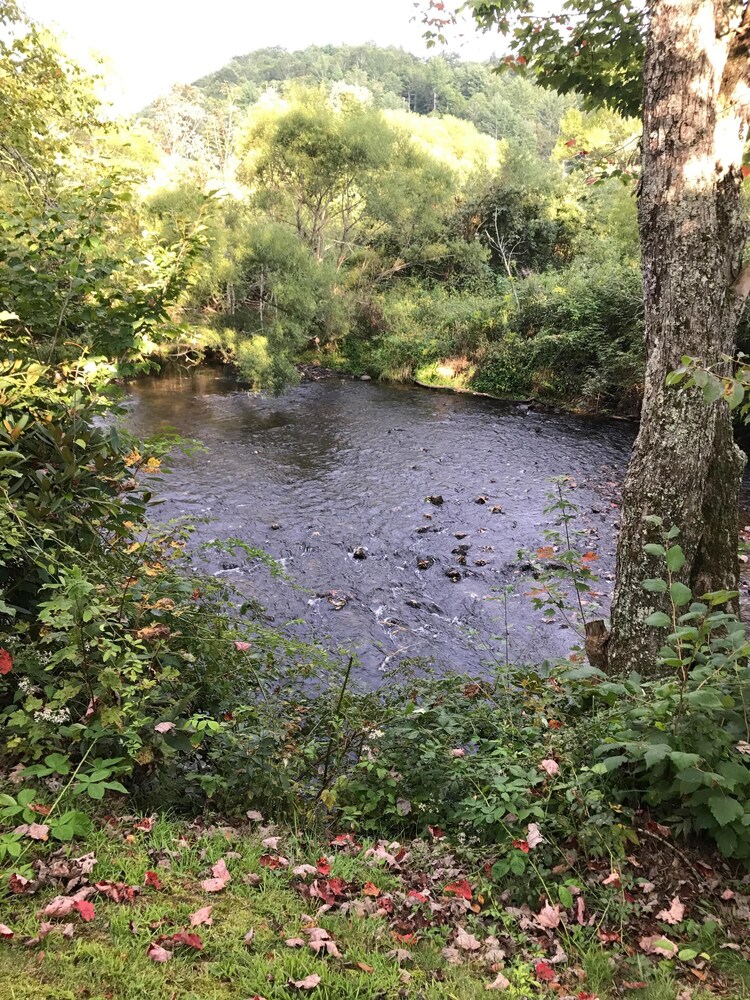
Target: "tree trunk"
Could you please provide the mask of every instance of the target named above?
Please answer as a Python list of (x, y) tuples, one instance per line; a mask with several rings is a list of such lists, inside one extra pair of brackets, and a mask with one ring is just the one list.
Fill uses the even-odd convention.
[(609, 656), (610, 669), (652, 674), (666, 632), (646, 626), (643, 621), (655, 610), (664, 610), (664, 596), (644, 591), (642, 580), (663, 575), (663, 562), (644, 552), (644, 543), (657, 540), (644, 516), (660, 515), (667, 526), (677, 525), (686, 560), (680, 579), (696, 593), (737, 587), (738, 492), (744, 457), (733, 442), (730, 413), (723, 399), (707, 405), (698, 389), (666, 388), (665, 378), (687, 354), (714, 366), (723, 354), (734, 355), (737, 324), (744, 299), (744, 276), (740, 276), (745, 235), (740, 199), (743, 148), (747, 132), (748, 14), (739, 3), (730, 9), (718, 0), (651, 0), (644, 72), (644, 115), (641, 188), (639, 210), (648, 359), (640, 428), (624, 486)]

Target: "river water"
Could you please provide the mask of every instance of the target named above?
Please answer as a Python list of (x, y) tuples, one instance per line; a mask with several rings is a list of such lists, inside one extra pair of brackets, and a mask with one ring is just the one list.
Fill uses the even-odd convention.
[[(518, 550), (540, 546), (550, 519), (543, 514), (552, 476), (571, 475), (585, 548), (596, 552), (604, 602), (611, 590), (618, 491), (635, 431), (630, 424), (545, 413), (494, 400), (407, 387), (332, 378), (305, 382), (280, 398), (262, 398), (246, 393), (230, 368), (206, 367), (139, 380), (128, 389), (126, 424), (142, 437), (171, 429), (202, 442), (207, 450), (175, 459), (173, 471), (158, 483), (160, 521), (186, 515), (201, 519), (193, 542), (197, 562), (259, 600), (277, 626), (305, 618), (289, 627), (294, 634), (356, 651), (362, 666), (360, 676), (372, 683), (403, 660), (429, 660), (446, 668), (475, 671), (506, 658), (505, 602), (499, 595), (511, 583), (517, 591), (507, 599), (509, 657), (520, 664), (565, 654), (578, 638), (560, 619), (546, 625), (525, 594), (534, 583), (518, 558)], [(271, 579), (266, 568), (240, 554), (199, 556), (197, 542), (237, 537), (279, 559), (296, 585)], [(467, 545), (464, 566), (454, 548)], [(445, 502), (435, 506), (424, 498), (439, 495)], [(365, 559), (353, 558), (358, 547), (366, 550)]]

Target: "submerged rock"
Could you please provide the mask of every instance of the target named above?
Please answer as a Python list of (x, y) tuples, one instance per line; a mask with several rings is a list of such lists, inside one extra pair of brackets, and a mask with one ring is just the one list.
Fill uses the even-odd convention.
[(444, 499), (442, 495), (430, 495), (425, 498), (426, 501), (434, 505), (438, 506), (444, 504)]
[(353, 558), (358, 560), (362, 560), (367, 559), (368, 553), (365, 547), (359, 546), (353, 550), (352, 554)]

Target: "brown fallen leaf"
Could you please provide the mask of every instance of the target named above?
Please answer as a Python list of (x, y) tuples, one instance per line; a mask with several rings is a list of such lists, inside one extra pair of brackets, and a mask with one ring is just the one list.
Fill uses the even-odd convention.
[(244, 936), (243, 940), (246, 946), (249, 946), (252, 942), (254, 938), (255, 931), (252, 927)]
[(662, 920), (671, 925), (675, 925), (683, 921), (685, 909), (684, 905), (681, 901), (679, 896), (675, 896), (672, 901), (669, 909), (665, 909), (656, 914), (656, 920)]
[(455, 943), (459, 949), (470, 951), (475, 951), (481, 949), (481, 942), (473, 935), (465, 931), (465, 929), (459, 926), (455, 939)]
[(494, 989), (503, 990), (509, 988), (511, 984), (509, 980), (504, 976), (502, 972), (498, 972), (496, 979), (491, 983), (485, 985), (485, 990), (496, 990)]
[(359, 961), (355, 963), (356, 967), (363, 971), (367, 973), (371, 973), (375, 971), (373, 967), (370, 966), (364, 962)]
[(28, 828), (27, 834), (29, 838), (39, 841), (47, 841), (49, 837), (49, 827), (43, 824), (31, 823)]
[(553, 930), (559, 926), (561, 917), (559, 908), (557, 905), (553, 907), (547, 901), (539, 914), (535, 918), (538, 925), (543, 928)]
[(210, 927), (213, 923), (211, 916), (211, 914), (213, 907), (210, 904), (197, 910), (189, 916), (189, 919), (191, 926), (196, 927), (204, 924)]
[(151, 960), (157, 963), (163, 963), (172, 959), (173, 953), (167, 950), (161, 946), (153, 942), (151, 942), (148, 947), (147, 952), (147, 957)]
[(14, 931), (10, 929), (7, 925), (0, 923), (0, 938), (10, 939), (14, 937)]
[(300, 990), (311, 990), (317, 987), (321, 981), (321, 977), (316, 974), (311, 974), (303, 979), (291, 981), (291, 985)]
[(306, 942), (300, 938), (289, 938), (285, 940), (285, 945), (289, 947), (294, 948), (304, 947)]
[(642, 950), (648, 954), (657, 954), (667, 958), (672, 958), (678, 951), (677, 945), (660, 935), (643, 936), (639, 941), (639, 945)]

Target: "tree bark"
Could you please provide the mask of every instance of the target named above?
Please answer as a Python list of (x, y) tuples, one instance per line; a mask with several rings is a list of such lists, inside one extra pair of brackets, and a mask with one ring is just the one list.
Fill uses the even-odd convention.
[(645, 626), (645, 620), (654, 610), (664, 610), (665, 597), (643, 590), (642, 580), (663, 575), (663, 563), (643, 551), (645, 542), (658, 541), (644, 516), (657, 515), (680, 529), (679, 541), (687, 559), (679, 578), (698, 595), (714, 589), (736, 589), (738, 578), (737, 542), (739, 485), (745, 457), (734, 444), (729, 410), (723, 399), (707, 405), (698, 389), (667, 388), (665, 378), (689, 354), (712, 366), (735, 352), (736, 330), (746, 291), (741, 275), (745, 230), (740, 201), (743, 147), (747, 134), (750, 19), (745, 6), (713, 0), (651, 0), (644, 70), (644, 119), (639, 212), (648, 357), (640, 428), (624, 485), (609, 655), (610, 669), (653, 674), (666, 631)]

